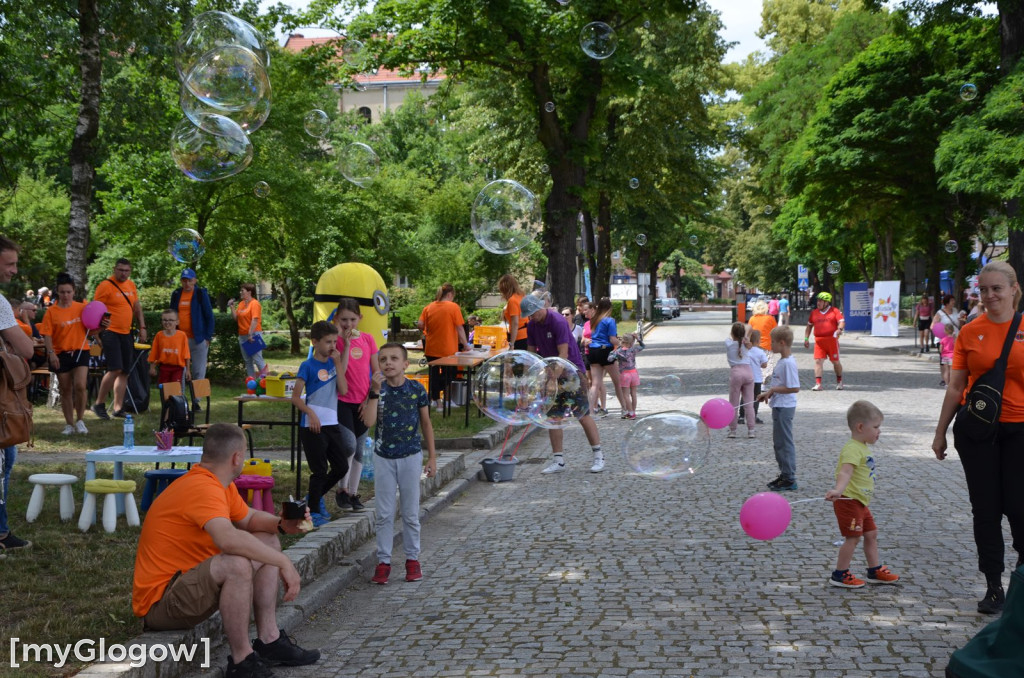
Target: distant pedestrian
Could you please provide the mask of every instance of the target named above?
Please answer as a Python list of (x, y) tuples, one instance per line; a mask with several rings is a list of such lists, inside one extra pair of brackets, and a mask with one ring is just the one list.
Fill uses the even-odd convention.
[[(214, 319), (211, 299), (206, 288), (198, 286), (196, 271), (187, 267), (180, 275), (180, 287), (172, 292), (169, 308), (177, 311), (179, 328), (187, 337), (191, 360), (191, 375), (193, 379), (204, 379), (206, 376), (209, 350), (214, 330)], [(193, 406), (199, 406), (198, 401), (194, 401)]]
[(796, 362), (792, 355), (793, 332), (788, 326), (780, 326), (772, 330), (770, 337), (773, 351), (781, 354), (773, 372), (770, 388), (759, 396), (759, 400), (768, 403), (772, 410), (773, 428), (773, 445), (780, 472), (779, 476), (767, 484), (769, 488), (776, 491), (792, 491), (798, 489), (796, 474), (796, 452), (793, 434), (793, 425), (800, 383)]
[(255, 349), (262, 341), (262, 306), (256, 297), (257, 290), (255, 285), (247, 282), (240, 285), (240, 300), (236, 303), (234, 299), (228, 300), (228, 305), (237, 323), (238, 329), (238, 337), (245, 365), (247, 376), (252, 377), (265, 372), (266, 364), (262, 355), (262, 349)]
[(101, 281), (94, 291), (93, 299), (106, 305), (108, 316), (101, 325), (102, 329), (100, 336), (107, 370), (102, 379), (91, 411), (101, 419), (110, 419), (106, 407), (106, 397), (113, 391), (112, 409), (114, 417), (124, 417), (124, 399), (135, 350), (132, 332), (133, 319), (137, 324), (139, 342), (147, 343), (147, 329), (136, 285), (130, 278), (132, 266), (128, 259), (120, 258), (116, 262), (111, 276)]
[[(449, 283), (444, 283), (438, 290), (434, 301), (424, 307), (416, 324), (424, 335), (424, 357), (430, 362), (454, 355), (458, 350), (470, 348), (464, 329), (464, 322), (461, 309), (454, 301), (456, 294), (455, 288)], [(440, 397), (442, 391), (448, 393), (450, 383), (455, 378), (458, 367), (430, 366), (428, 373), (429, 395), (432, 404), (438, 412), (443, 409)]]
[(503, 315), (506, 325), (509, 346), (515, 350), (526, 350), (526, 328), (528, 319), (521, 314), (520, 303), (524, 294), (516, 278), (511, 274), (505, 274), (498, 280), (498, 289), (506, 304), (503, 310)]
[(158, 384), (173, 383), (183, 383), (183, 379), (191, 382), (190, 357), (188, 338), (185, 333), (177, 329), (178, 315), (174, 310), (166, 309), (161, 313), (161, 322), (162, 330), (154, 336), (149, 356), (150, 368), (150, 376), (156, 378)]
[(944, 328), (945, 332), (940, 340), (940, 371), (941, 377), (940, 386), (945, 387), (950, 378), (950, 372), (954, 353), (954, 349), (956, 338), (956, 329), (952, 323), (947, 323)]
[[(760, 424), (764, 423), (758, 415), (760, 403), (758, 399), (762, 390), (764, 371), (769, 365), (768, 356), (761, 347), (761, 336), (759, 330), (751, 330), (749, 335), (750, 345), (748, 356), (754, 380), (754, 386), (753, 390), (755, 423)], [(743, 423), (745, 419), (744, 413), (741, 409), (738, 422)]]
[(813, 329), (815, 343), (814, 352), (815, 368), (815, 386), (810, 390), (815, 391), (822, 391), (822, 380), (823, 363), (826, 358), (832, 362), (837, 381), (836, 390), (843, 390), (843, 369), (840, 361), (839, 338), (844, 331), (845, 321), (841, 312), (831, 305), (832, 295), (827, 292), (820, 292), (817, 299), (817, 307), (811, 311), (805, 334), (804, 345), (806, 349), (809, 345), (809, 337)]
[(636, 420), (637, 408), (637, 391), (640, 381), (636, 365), (636, 355), (645, 348), (643, 340), (633, 333), (628, 333), (622, 336), (620, 345), (614, 352), (620, 371), (620, 392), (624, 400), (622, 404), (622, 419)]
[(780, 308), (780, 304), (777, 295), (773, 295), (768, 303), (768, 312), (775, 320), (777, 324), (779, 320)]
[(56, 279), (57, 302), (48, 308), (39, 328), (44, 338), (50, 370), (56, 372), (61, 396), (61, 406), (66, 425), (62, 432), (65, 435), (89, 433), (82, 417), (87, 405), (87, 376), (90, 353), (87, 338), (87, 331), (81, 321), (81, 316), (86, 304), (74, 300), (75, 285), (72, 277), (66, 273), (60, 273)]
[(920, 299), (914, 308), (915, 319), (915, 323), (919, 338), (920, 353), (930, 352), (931, 344), (930, 331), (931, 323), (931, 319), (934, 309), (929, 296), (925, 295), (921, 295)]
[(779, 323), (782, 325), (790, 325), (790, 301), (787, 295), (784, 294), (779, 302), (779, 316), (780, 314)]
[(748, 429), (748, 438), (754, 438), (755, 415), (754, 410), (753, 376), (749, 359), (749, 350), (751, 343), (746, 334), (746, 326), (740, 322), (732, 323), (729, 339), (725, 341), (727, 363), (730, 367), (729, 388), (729, 399), (734, 409), (729, 426), (728, 438), (737, 438), (738, 412), (742, 408), (745, 413), (744, 419)]
[(845, 540), (839, 549), (836, 567), (828, 582), (833, 586), (847, 588), (862, 588), (866, 583), (852, 574), (849, 569), (853, 554), (860, 539), (864, 539), (863, 549), (868, 564), (866, 582), (873, 584), (896, 584), (901, 578), (880, 562), (877, 527), (868, 506), (874, 495), (876, 464), (868, 446), (878, 441), (883, 420), (882, 412), (873, 404), (864, 399), (851, 404), (846, 415), (852, 438), (842, 448), (835, 473), (836, 483), (825, 495), (825, 499), (832, 502), (841, 533)]

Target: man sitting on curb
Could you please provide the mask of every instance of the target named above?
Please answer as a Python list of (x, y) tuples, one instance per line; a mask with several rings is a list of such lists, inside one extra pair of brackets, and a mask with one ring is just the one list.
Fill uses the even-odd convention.
[[(133, 609), (136, 616), (143, 618), (146, 630), (160, 631), (191, 628), (219, 610), (230, 648), (226, 678), (256, 677), (263, 678), (274, 675), (267, 665), (303, 666), (317, 662), (321, 652), (302, 649), (276, 624), (279, 577), (284, 584), (284, 601), (294, 600), (300, 591), (300, 577), (288, 556), (282, 552), (277, 533), (299, 533), (301, 520), (289, 520), (246, 506), (233, 482), (242, 472), (246, 454), (246, 441), (242, 429), (234, 425), (221, 423), (212, 425), (205, 436), (201, 461), (170, 485), (154, 501), (146, 517), (138, 544), (133, 583)], [(254, 611), (258, 638), (251, 643), (248, 634), (251, 607)]]

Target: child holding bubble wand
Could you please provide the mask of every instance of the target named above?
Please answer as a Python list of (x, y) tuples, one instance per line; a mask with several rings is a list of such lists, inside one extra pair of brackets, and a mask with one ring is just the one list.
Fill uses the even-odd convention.
[(620, 376), (620, 390), (623, 398), (621, 419), (635, 420), (637, 407), (637, 388), (639, 384), (639, 378), (636, 366), (636, 355), (646, 347), (638, 334), (627, 333), (621, 337), (620, 346), (613, 352), (619, 364)]
[[(834, 509), (841, 533), (845, 539), (839, 550), (836, 567), (828, 582), (833, 586), (847, 588), (862, 588), (866, 583), (852, 574), (849, 569), (853, 553), (860, 539), (864, 539), (864, 551), (868, 564), (866, 582), (874, 584), (896, 584), (900, 577), (880, 563), (876, 525), (868, 507), (874, 492), (875, 463), (868, 447), (878, 441), (884, 416), (874, 404), (860, 399), (848, 408), (847, 418), (852, 437), (841, 450), (835, 474), (837, 484), (825, 494), (825, 499), (834, 503)], [(853, 499), (836, 503), (837, 499)]]

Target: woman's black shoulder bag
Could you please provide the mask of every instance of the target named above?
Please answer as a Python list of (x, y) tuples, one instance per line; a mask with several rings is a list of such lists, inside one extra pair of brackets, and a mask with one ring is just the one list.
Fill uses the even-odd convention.
[(996, 436), (1001, 409), (1002, 392), (1004, 385), (1009, 353), (1017, 333), (1022, 315), (1016, 312), (1006, 337), (1001, 355), (991, 369), (975, 379), (965, 398), (965, 402), (958, 410), (954, 424), (954, 434), (981, 442), (991, 441)]

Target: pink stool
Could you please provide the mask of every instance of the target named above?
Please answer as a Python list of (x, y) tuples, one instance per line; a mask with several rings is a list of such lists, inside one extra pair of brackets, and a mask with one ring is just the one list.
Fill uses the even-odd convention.
[(241, 475), (233, 481), (241, 496), (251, 507), (271, 513), (275, 513), (275, 509), (271, 491), (275, 484), (274, 478), (269, 476), (249, 475)]

